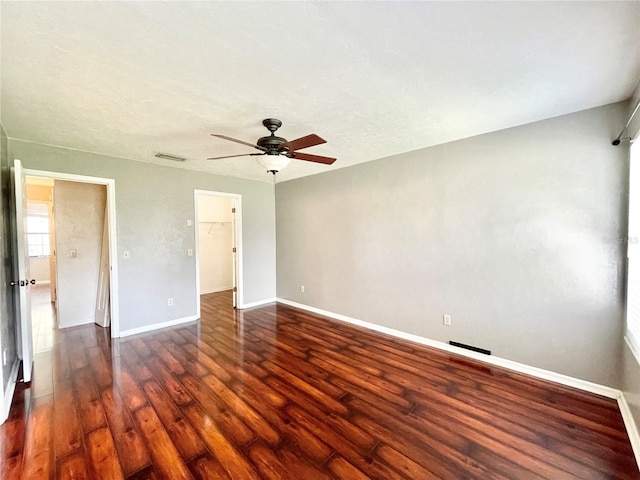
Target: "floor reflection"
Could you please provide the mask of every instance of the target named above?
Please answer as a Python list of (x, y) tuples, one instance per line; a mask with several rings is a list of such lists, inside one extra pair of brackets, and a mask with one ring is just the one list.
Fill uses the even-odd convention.
[(55, 308), (51, 300), (51, 291), (49, 285), (35, 285), (31, 287), (31, 304), (32, 322), (33, 342), (34, 354), (36, 354), (52, 350), (54, 343), (54, 330), (56, 327)]

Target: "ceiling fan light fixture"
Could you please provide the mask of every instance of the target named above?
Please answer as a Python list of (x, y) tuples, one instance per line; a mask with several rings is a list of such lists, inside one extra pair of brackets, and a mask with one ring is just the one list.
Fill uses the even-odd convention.
[(258, 163), (269, 172), (275, 174), (280, 171), (284, 168), (290, 163), (291, 159), (283, 155), (263, 155), (257, 158)]

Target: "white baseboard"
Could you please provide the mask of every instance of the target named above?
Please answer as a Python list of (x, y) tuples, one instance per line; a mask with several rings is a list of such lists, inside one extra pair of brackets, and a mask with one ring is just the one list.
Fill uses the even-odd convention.
[(213, 293), (223, 292), (224, 291), (228, 291), (233, 289), (233, 286), (228, 286), (230, 287), (220, 288), (218, 289), (204, 290), (200, 292), (201, 295)]
[(151, 331), (164, 328), (170, 327), (198, 320), (199, 317), (196, 315), (181, 318), (164, 322), (126, 330), (120, 332), (120, 337), (124, 337), (134, 335)]
[(315, 313), (362, 327), (435, 348), (483, 362), (540, 378), (614, 399), (618, 399), (623, 392), (616, 389), (540, 368), (527, 365), (499, 357), (485, 355), (461, 348), (452, 346), (446, 343), (393, 329), (320, 309), (277, 297), (278, 302)]
[(20, 363), (20, 359), (16, 358), (11, 370), (9, 377), (9, 381), (7, 389), (3, 396), (3, 401), (2, 410), (0, 413), (0, 424), (3, 424), (9, 416), (12, 401), (15, 391)]
[(637, 464), (640, 468), (640, 435), (631, 411), (623, 393), (617, 400), (626, 430), (628, 434)]
[(61, 329), (70, 328), (89, 324), (94, 323), (95, 318), (91, 318), (86, 320), (75, 322), (62, 324), (58, 324), (58, 328)]
[(238, 309), (244, 309), (256, 307), (275, 302), (280, 300), (273, 298), (269, 298), (271, 299), (267, 299), (259, 301), (248, 303), (238, 306)]

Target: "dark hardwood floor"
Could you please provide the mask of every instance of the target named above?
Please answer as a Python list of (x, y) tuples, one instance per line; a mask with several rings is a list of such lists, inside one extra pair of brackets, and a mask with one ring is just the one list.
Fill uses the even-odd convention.
[(18, 386), (9, 419), (0, 428), (1, 479), (123, 479), (366, 479), (636, 479), (640, 477), (616, 401), (553, 384), (340, 323), (310, 313), (275, 304), (244, 311), (233, 311), (229, 292), (203, 296), (201, 322), (112, 341), (108, 331), (92, 325), (54, 332), (54, 348), (36, 355), (34, 379), (29, 387)]

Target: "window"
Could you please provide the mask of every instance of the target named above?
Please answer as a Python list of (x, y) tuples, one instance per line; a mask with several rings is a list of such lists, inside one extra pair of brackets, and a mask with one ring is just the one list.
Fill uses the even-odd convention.
[(45, 257), (50, 255), (50, 241), (49, 228), (48, 205), (45, 203), (29, 203), (27, 207), (27, 212), (26, 225), (29, 254), (30, 257)]
[(630, 163), (629, 208), (628, 258), (627, 275), (627, 301), (626, 338), (636, 356), (640, 356), (640, 139), (631, 145)]

